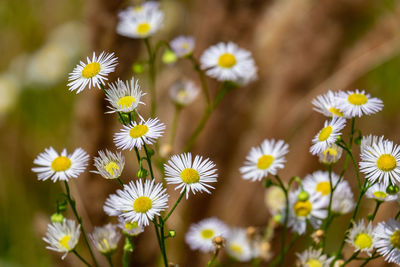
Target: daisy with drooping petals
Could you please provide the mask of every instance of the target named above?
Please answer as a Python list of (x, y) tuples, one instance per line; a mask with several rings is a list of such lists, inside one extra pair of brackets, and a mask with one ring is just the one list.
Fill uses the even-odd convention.
[(344, 128), (346, 123), (344, 118), (338, 117), (334, 117), (329, 121), (325, 121), (324, 126), (317, 134), (313, 139), (312, 141), (313, 145), (311, 146), (310, 151), (312, 154), (316, 155), (322, 152), (333, 144), (334, 144), (338, 137), (341, 135), (340, 131)]
[(42, 239), (50, 245), (46, 247), (47, 249), (63, 253), (62, 259), (64, 259), (70, 251), (74, 250), (79, 240), (80, 234), (80, 226), (76, 224), (74, 220), (65, 219), (61, 222), (54, 222), (48, 225), (46, 236)]
[(101, 227), (95, 227), (93, 233), (88, 235), (94, 245), (98, 251), (104, 255), (110, 255), (114, 253), (117, 249), (118, 247), (118, 243), (121, 237), (121, 235), (117, 230), (117, 226), (110, 223)]
[(203, 160), (203, 157), (196, 155), (193, 161), (191, 153), (183, 153), (185, 154), (176, 155), (172, 156), (170, 160), (164, 165), (165, 173), (166, 177), (165, 178), (168, 184), (175, 184), (179, 185), (174, 189), (181, 189), (180, 192), (186, 191), (186, 199), (191, 191), (194, 195), (196, 192), (200, 192), (204, 191), (210, 194), (209, 189), (214, 189), (215, 188), (207, 183), (217, 183), (217, 169), (215, 169), (215, 164), (211, 160), (207, 158)]
[(322, 253), (322, 249), (318, 250), (314, 250), (313, 248), (310, 248), (301, 253), (297, 253), (297, 256), (299, 260), (299, 262), (298, 266), (303, 267), (329, 267), (334, 257), (329, 257), (328, 259), (328, 256)]
[(165, 128), (165, 124), (161, 123), (157, 118), (153, 119), (149, 119), (146, 121), (142, 121), (138, 123), (134, 121), (128, 126), (124, 125), (120, 132), (119, 132), (114, 135), (114, 141), (117, 148), (125, 150), (131, 150), (136, 146), (139, 150), (145, 144), (152, 145), (163, 133)]
[(229, 232), (229, 228), (223, 222), (216, 218), (209, 218), (201, 221), (195, 224), (192, 224), (189, 229), (185, 236), (186, 243), (189, 245), (192, 250), (199, 250), (203, 252), (211, 252), (215, 250), (215, 247), (213, 243), (213, 239), (218, 236), (226, 238)]
[(343, 117), (343, 113), (338, 109), (338, 106), (336, 102), (336, 95), (337, 93), (330, 91), (329, 90), (326, 94), (320, 95), (315, 98), (311, 101), (314, 106), (314, 110), (328, 117), (332, 117), (334, 116), (339, 117)]
[(371, 253), (371, 252), (374, 248), (374, 244), (376, 240), (375, 231), (374, 233), (374, 228), (371, 222), (370, 221), (366, 227), (363, 219), (362, 219), (357, 222), (354, 223), (347, 236), (346, 242), (352, 245), (355, 249), (355, 251), (366, 252), (370, 257)]
[(115, 70), (115, 66), (117, 65), (117, 59), (114, 55), (114, 53), (110, 54), (103, 52), (97, 57), (93, 51), (93, 56), (91, 60), (88, 56), (87, 59), (87, 63), (81, 62), (74, 69), (69, 75), (69, 81), (68, 85), (70, 91), (78, 91), (75, 93), (80, 93), (89, 84), (89, 89), (92, 87), (100, 88), (100, 85), (107, 81), (107, 75)]
[(393, 201), (397, 199), (398, 197), (396, 194), (392, 195), (387, 193), (386, 190), (386, 188), (388, 187), (381, 183), (377, 183), (370, 187), (369, 187), (367, 191), (366, 192), (366, 197), (369, 198), (374, 199), (378, 201)]
[(375, 229), (376, 241), (374, 245), (378, 252), (380, 254), (384, 257), (387, 262), (393, 262), (400, 265), (400, 222), (396, 220), (390, 219), (388, 222), (380, 222)]
[(176, 55), (177, 56), (181, 58), (186, 57), (192, 54), (193, 52), (195, 42), (193, 37), (189, 36), (179, 36), (175, 38), (170, 42), (170, 46), (173, 51)]
[(139, 223), (132, 221), (134, 222), (126, 221), (123, 217), (119, 217), (118, 220), (119, 222), (118, 227), (126, 234), (132, 236), (136, 236), (143, 232), (144, 230), (145, 229), (138, 224)]
[(111, 105), (109, 113), (117, 112), (128, 113), (136, 110), (139, 104), (144, 104), (140, 99), (146, 94), (141, 91), (137, 79), (136, 83), (133, 77), (130, 81), (126, 81), (125, 83), (119, 79), (115, 83), (111, 83), (106, 91), (106, 99)]
[[(135, 182), (137, 183), (131, 182), (124, 186), (123, 190), (117, 190), (116, 195), (112, 195), (106, 200), (105, 206), (109, 210), (115, 210), (114, 214), (118, 214), (127, 221), (132, 222), (137, 222), (141, 227), (149, 225), (149, 221), (153, 220), (154, 216), (159, 216), (161, 211), (165, 210), (168, 206), (168, 195), (160, 182), (155, 184), (154, 180), (147, 180), (144, 182), (140, 179)], [(114, 200), (109, 201), (110, 197)], [(110, 206), (111, 203), (114, 206)]]
[(131, 38), (147, 38), (155, 33), (161, 28), (163, 24), (164, 14), (160, 9), (154, 9), (148, 12), (137, 14), (132, 15), (124, 19), (122, 15), (119, 17), (123, 18), (119, 20), (117, 27), (117, 33), (123, 36)]
[(339, 92), (336, 96), (338, 108), (342, 111), (345, 116), (350, 117), (360, 117), (363, 115), (368, 115), (376, 113), (382, 110), (383, 106), (383, 101), (377, 98), (373, 98), (363, 90), (359, 92), (358, 88), (355, 92), (351, 91), (343, 92)]
[(327, 164), (331, 164), (335, 163), (341, 158), (343, 150), (341, 147), (335, 144), (331, 144), (333, 145), (328, 146), (325, 150), (319, 153), (319, 161), (322, 163)]
[(256, 249), (252, 247), (252, 245), (248, 239), (246, 233), (246, 229), (240, 228), (235, 228), (230, 231), (226, 241), (226, 250), (229, 255), (237, 260), (241, 262), (244, 262), (249, 261), (254, 258), (257, 257), (257, 253)]
[(276, 175), (278, 170), (283, 168), (286, 161), (285, 156), (288, 152), (289, 145), (282, 140), (275, 141), (274, 139), (270, 140), (266, 139), (262, 143), (260, 147), (253, 147), (250, 151), (246, 158), (246, 162), (244, 164), (240, 169), (243, 179), (255, 181), (260, 181), (269, 174)]
[(38, 177), (38, 180), (46, 180), (50, 178), (53, 182), (60, 181), (67, 181), (71, 178), (77, 178), (85, 170), (89, 160), (89, 156), (82, 148), (78, 148), (71, 154), (67, 154), (66, 148), (59, 154), (51, 147), (44, 150), (46, 151), (39, 154), (34, 161), (34, 163), (40, 166), (32, 168), (33, 172), (37, 173)]
[(394, 145), (392, 141), (382, 139), (381, 137), (377, 142), (372, 144), (372, 146), (368, 146), (361, 152), (360, 172), (364, 173), (367, 179), (372, 183), (376, 181), (382, 183), (386, 186), (400, 182), (400, 148), (398, 145)]
[(244, 49), (240, 48), (235, 44), (231, 42), (227, 43), (223, 43), (221, 42), (207, 49), (202, 55), (200, 59), (201, 67), (206, 70), (206, 74), (220, 81), (230, 81), (245, 84), (255, 79), (257, 70), (254, 60), (250, 52)]
[(171, 99), (178, 105), (183, 106), (181, 107), (186, 106), (193, 102), (194, 100), (197, 96), (199, 92), (199, 91), (198, 87), (194, 84), (194, 82), (190, 80), (182, 80), (184, 81), (179, 81), (174, 83), (171, 87), (169, 91)]
[(101, 151), (97, 152), (99, 153), (99, 157), (95, 157), (94, 160), (94, 164), (97, 169), (97, 171), (93, 171), (91, 172), (99, 174), (102, 176), (107, 179), (115, 179), (120, 177), (123, 170), (125, 164), (125, 160), (121, 153), (119, 152), (115, 153), (115, 154), (111, 152), (108, 150), (104, 151), (106, 152)]

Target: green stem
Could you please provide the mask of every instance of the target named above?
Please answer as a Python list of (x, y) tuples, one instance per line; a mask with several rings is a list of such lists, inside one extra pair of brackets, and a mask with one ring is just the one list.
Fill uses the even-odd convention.
[(142, 138), (144, 149), (146, 154), (146, 158), (148, 165), (150, 171), (151, 179), (154, 180), (154, 176), (151, 160), (148, 152), (147, 147), (143, 139)]
[(376, 204), (374, 211), (372, 215), (369, 219), (369, 221), (373, 222), (373, 221), (375, 218), (378, 210), (380, 206), (383, 202), (382, 201), (378, 201), (377, 199)]
[(112, 259), (110, 254), (108, 254), (104, 256), (106, 257), (110, 267), (113, 267)]
[(173, 118), (173, 120), (170, 133), (169, 140), (169, 144), (171, 147), (173, 146), (176, 134), (176, 132), (178, 124), (180, 112), (182, 109), (182, 107), (178, 105), (175, 105), (175, 110)]
[(171, 215), (178, 205), (185, 194), (186, 193), (186, 189), (185, 187), (184, 192), (183, 190), (181, 194), (174, 205), (163, 221), (165, 223)]
[(150, 87), (151, 107), (151, 115), (153, 118), (156, 114), (156, 97), (155, 82), (156, 78), (155, 59), (156, 55), (153, 53), (150, 42), (149, 38), (145, 38), (144, 40), (146, 48), (148, 53), (149, 59), (148, 58), (149, 68), (149, 81)]
[(73, 252), (73, 254), (77, 256), (85, 265), (90, 267), (91, 265), (78, 253), (75, 249), (71, 251)]
[(163, 242), (161, 240), (161, 236), (159, 236), (164, 234), (162, 232), (160, 235), (158, 228), (158, 223), (156, 222), (156, 218), (154, 218), (153, 222), (157, 238), (158, 243), (163, 256), (164, 263), (165, 267), (168, 267), (168, 262), (166, 258), (165, 256), (164, 258), (164, 251)]
[(285, 245), (287, 228), (289, 212), (289, 204), (288, 189), (286, 189), (286, 188), (278, 175), (275, 175), (275, 177), (283, 191), (285, 196), (285, 205), (286, 203), (285, 212), (284, 222), (283, 226), (281, 238), (281, 253), (279, 257), (279, 266), (284, 266), (284, 259), (287, 252), (287, 250), (285, 253)]
[[(365, 266), (368, 262), (372, 260), (378, 258), (375, 256), (377, 252), (376, 251), (371, 255), (372, 256), (368, 258), (359, 266), (361, 267)], [(379, 258), (379, 255), (378, 256)]]
[(165, 266), (166, 267), (168, 267), (168, 261), (166, 251), (165, 238), (164, 227), (164, 223), (161, 216), (159, 216), (160, 232), (160, 237), (162, 248), (162, 253)]
[(117, 180), (119, 184), (123, 187), (124, 185), (120, 178), (119, 177), (115, 180)]
[(207, 267), (211, 267), (215, 264), (214, 263), (218, 256), (220, 249), (218, 248), (216, 249), (215, 250), (212, 257), (208, 263), (207, 262)]
[(400, 211), (396, 214), (395, 219), (396, 221), (400, 215)]
[(358, 252), (354, 252), (350, 258), (344, 262), (341, 266), (342, 267), (346, 265), (356, 258), (360, 252), (361, 251), (356, 251)]
[(125, 234), (125, 242), (123, 254), (123, 267), (128, 267), (130, 266), (131, 254), (134, 250), (134, 244), (131, 238), (128, 234)]
[[(361, 178), (360, 178), (357, 164), (354, 158), (350, 149), (346, 146), (344, 142), (342, 140), (342, 143), (338, 142), (337, 145), (343, 148), (347, 153), (351, 159), (354, 167), (358, 183), (358, 186), (361, 191)], [(344, 143), (344, 145), (342, 144), (343, 143)]]
[(188, 58), (192, 63), (195, 71), (198, 73), (201, 84), (203, 94), (206, 101), (207, 107), (210, 103), (210, 99), (209, 92), (206, 80), (206, 76), (204, 72), (201, 68), (199, 62), (192, 56), (194, 55), (190, 55)]

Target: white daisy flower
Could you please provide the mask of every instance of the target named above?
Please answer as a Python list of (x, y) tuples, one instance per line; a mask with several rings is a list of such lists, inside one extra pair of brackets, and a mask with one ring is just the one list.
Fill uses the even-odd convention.
[(246, 229), (240, 228), (235, 228), (230, 231), (226, 241), (226, 250), (229, 255), (234, 258), (238, 261), (243, 262), (249, 261), (257, 256), (257, 250), (255, 249), (247, 238)]
[(252, 147), (249, 153), (246, 158), (246, 162), (244, 164), (240, 169), (243, 179), (255, 181), (260, 181), (269, 174), (276, 175), (278, 170), (283, 168), (286, 161), (285, 156), (288, 152), (289, 145), (282, 140), (275, 141), (274, 139), (271, 140), (265, 139), (259, 147)]
[(241, 83), (248, 83), (256, 78), (256, 68), (254, 60), (250, 52), (244, 49), (240, 48), (235, 44), (231, 42), (227, 43), (223, 43), (221, 42), (207, 49), (202, 55), (200, 59), (201, 67), (206, 70), (206, 74), (220, 81), (229, 81)]
[(117, 59), (114, 55), (114, 53), (110, 54), (103, 52), (97, 57), (93, 51), (93, 56), (91, 60), (88, 56), (87, 59), (87, 63), (81, 62), (74, 69), (69, 75), (69, 81), (68, 85), (70, 91), (78, 91), (75, 93), (80, 93), (89, 84), (89, 89), (92, 87), (100, 88), (100, 84), (104, 84), (108, 80), (106, 76), (110, 73), (114, 71), (117, 64)]
[(145, 12), (138, 14), (132, 14), (126, 18), (122, 15), (120, 15), (120, 19), (117, 26), (117, 33), (123, 36), (131, 38), (146, 38), (152, 35), (157, 32), (161, 28), (163, 24), (164, 14), (160, 9), (154, 9), (149, 12)]
[(334, 257), (327, 258), (329, 257), (321, 252), (323, 251), (321, 250), (314, 250), (313, 248), (309, 248), (301, 253), (297, 253), (297, 256), (299, 261), (297, 265), (297, 266), (302, 267), (329, 267), (331, 262), (333, 261)]
[(106, 90), (106, 99), (111, 104), (110, 111), (106, 113), (120, 112), (124, 113), (128, 113), (136, 110), (139, 104), (145, 104), (140, 99), (146, 94), (141, 91), (137, 79), (136, 83), (133, 77), (130, 81), (126, 81), (125, 83), (119, 79), (114, 83), (109, 84), (109, 89)]
[(94, 165), (97, 169), (97, 171), (91, 171), (91, 172), (99, 174), (105, 178), (108, 179), (115, 179), (120, 177), (123, 170), (125, 164), (125, 160), (121, 153), (119, 152), (113, 153), (108, 150), (104, 151), (106, 152), (100, 151), (98, 152), (99, 156), (94, 158)]
[(134, 222), (126, 221), (123, 217), (119, 217), (118, 219), (119, 223), (118, 226), (124, 233), (129, 235), (132, 236), (136, 236), (143, 232), (144, 230), (145, 229), (138, 224), (139, 223), (132, 221)]
[(215, 169), (215, 164), (211, 160), (207, 158), (203, 160), (203, 157), (196, 155), (192, 162), (192, 153), (186, 153), (178, 155), (173, 155), (168, 162), (164, 164), (165, 174), (166, 175), (165, 179), (168, 184), (175, 184), (179, 185), (174, 189), (180, 189), (181, 194), (186, 189), (186, 199), (191, 191), (194, 195), (196, 192), (200, 192), (204, 191), (210, 194), (209, 189), (213, 189), (215, 188), (207, 183), (217, 183), (217, 169)]
[(292, 227), (292, 231), (302, 234), (305, 232), (308, 220), (315, 229), (319, 228), (321, 224), (323, 219), (327, 218), (327, 212), (326, 208), (328, 204), (329, 199), (323, 197), (318, 193), (311, 193), (309, 199), (305, 201), (298, 200), (298, 195), (301, 190), (300, 189), (289, 193), (289, 210), (288, 227)]
[(314, 106), (314, 110), (328, 117), (335, 117), (333, 116), (339, 117), (343, 117), (343, 113), (338, 109), (338, 107), (336, 99), (336, 92), (328, 91), (326, 94), (320, 95), (315, 98), (311, 101)]
[(172, 100), (172, 101), (178, 105), (182, 106), (186, 106), (190, 104), (194, 101), (197, 96), (199, 92), (199, 88), (195, 85), (193, 81), (189, 80), (182, 80), (184, 81), (179, 81), (174, 83), (170, 88), (169, 93)]
[(139, 5), (127, 7), (126, 9), (121, 11), (117, 14), (120, 19), (134, 19), (136, 16), (145, 14), (151, 12), (155, 10), (159, 10), (159, 2), (155, 1), (147, 1)]
[(223, 222), (216, 218), (209, 218), (201, 221), (195, 224), (192, 224), (189, 229), (185, 236), (186, 243), (189, 245), (192, 250), (199, 250), (205, 253), (214, 251), (215, 247), (213, 243), (213, 239), (218, 236), (226, 238), (229, 232), (229, 228)]
[(374, 248), (374, 244), (376, 240), (375, 231), (374, 233), (374, 228), (371, 222), (369, 222), (366, 227), (363, 219), (362, 219), (357, 222), (354, 223), (347, 236), (346, 242), (352, 245), (355, 249), (355, 251), (365, 252), (370, 256), (371, 256), (371, 252)]
[(285, 208), (286, 204), (286, 200), (285, 195), (283, 191), (280, 187), (276, 186), (271, 186), (273, 187), (268, 188), (265, 193), (265, 198), (264, 198), (266, 206), (267, 206), (271, 214), (274, 215), (278, 214)]
[(155, 184), (154, 180), (147, 180), (143, 183), (140, 178), (136, 183), (132, 182), (124, 186), (123, 190), (117, 190), (116, 195), (111, 195), (107, 200), (105, 204), (108, 210), (115, 210), (114, 214), (118, 214), (127, 221), (132, 222), (137, 222), (142, 227), (147, 226), (154, 217), (157, 216), (168, 207), (168, 195), (160, 182)]
[(46, 247), (47, 249), (63, 253), (62, 259), (64, 259), (70, 251), (74, 250), (79, 240), (80, 234), (80, 227), (76, 224), (74, 220), (65, 219), (61, 222), (54, 222), (48, 225), (46, 236), (42, 239), (50, 245)]
[(117, 206), (120, 201), (119, 195), (111, 194), (107, 199), (103, 207), (103, 209), (108, 216), (118, 216), (122, 214), (122, 210), (121, 212), (120, 210), (113, 208)]
[(376, 113), (382, 110), (383, 106), (383, 101), (377, 98), (373, 98), (363, 90), (359, 92), (358, 88), (355, 92), (351, 91), (343, 92), (339, 92), (336, 96), (338, 108), (342, 111), (345, 116), (350, 117), (360, 117), (363, 115), (368, 115)]
[(381, 183), (377, 183), (372, 186), (366, 191), (366, 197), (380, 201), (393, 201), (397, 199), (398, 197), (395, 193), (395, 195), (388, 194), (386, 191), (387, 186)]
[(376, 241), (374, 245), (377, 249), (378, 253), (379, 253), (384, 257), (387, 262), (393, 262), (400, 265), (400, 222), (396, 220), (391, 219), (387, 222), (380, 222), (375, 229)]
[(165, 128), (165, 124), (161, 123), (158, 118), (154, 119), (149, 119), (146, 121), (142, 121), (138, 123), (134, 121), (128, 126), (124, 125), (120, 132), (116, 133), (114, 136), (114, 141), (117, 148), (125, 150), (132, 150), (135, 146), (140, 150), (144, 143), (150, 145), (155, 143), (156, 139), (162, 136)]
[(40, 166), (32, 168), (33, 172), (37, 173), (38, 180), (46, 180), (50, 178), (53, 182), (60, 181), (67, 181), (71, 178), (77, 178), (81, 173), (85, 171), (87, 164), (88, 166), (89, 156), (82, 148), (78, 148), (71, 154), (67, 154), (66, 148), (59, 155), (51, 146), (43, 152), (39, 154), (36, 158), (33, 163)]
[(329, 145), (326, 149), (319, 153), (319, 161), (322, 163), (327, 164), (331, 164), (335, 163), (341, 158), (343, 150), (341, 147), (335, 144)]
[(317, 134), (313, 139), (312, 141), (313, 145), (311, 146), (310, 151), (312, 154), (317, 155), (325, 150), (333, 144), (334, 144), (337, 139), (341, 134), (340, 132), (345, 126), (346, 122), (344, 118), (338, 117), (334, 117), (329, 121), (325, 121), (324, 126)]
[(169, 43), (171, 48), (176, 55), (177, 56), (181, 58), (186, 57), (192, 54), (194, 49), (195, 41), (193, 37), (191, 36), (179, 36), (175, 38)]
[(118, 243), (121, 237), (121, 235), (117, 230), (117, 226), (110, 223), (101, 227), (95, 227), (93, 233), (88, 235), (90, 236), (89, 237), (96, 248), (99, 252), (105, 255), (110, 255), (114, 253), (117, 249), (118, 247)]
[(368, 149), (374, 145), (372, 144), (377, 144), (378, 142), (382, 142), (384, 139), (385, 141), (384, 136), (377, 137), (379, 136), (374, 136), (370, 134), (371, 135), (365, 136), (363, 136), (361, 141), (360, 150), (361, 153), (367, 149)]
[(377, 142), (365, 148), (361, 153), (360, 172), (364, 173), (367, 179), (372, 183), (376, 181), (382, 183), (386, 186), (400, 182), (400, 148), (398, 145), (394, 145), (392, 141), (387, 140), (383, 140), (381, 137)]

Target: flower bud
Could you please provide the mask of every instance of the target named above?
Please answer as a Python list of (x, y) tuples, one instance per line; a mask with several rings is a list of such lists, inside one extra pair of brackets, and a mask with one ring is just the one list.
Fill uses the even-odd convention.
[(388, 193), (390, 195), (394, 195), (398, 193), (399, 191), (399, 187), (396, 185), (389, 185), (386, 189), (386, 193)]
[(163, 63), (167, 64), (171, 64), (176, 62), (178, 58), (177, 57), (175, 53), (171, 50), (168, 49), (163, 53), (162, 58)]
[(301, 201), (307, 201), (309, 198), (309, 193), (303, 190), (301, 191), (300, 191), (297, 197), (298, 200)]
[(60, 213), (54, 213), (51, 217), (51, 221), (54, 222), (62, 222), (64, 218), (64, 216)]
[(132, 71), (137, 74), (140, 74), (144, 72), (144, 67), (142, 63), (134, 63), (132, 66)]
[(174, 230), (169, 230), (169, 237), (175, 237), (176, 235), (176, 231)]
[(146, 178), (148, 175), (148, 171), (145, 169), (142, 168), (138, 170), (137, 175), (138, 178)]

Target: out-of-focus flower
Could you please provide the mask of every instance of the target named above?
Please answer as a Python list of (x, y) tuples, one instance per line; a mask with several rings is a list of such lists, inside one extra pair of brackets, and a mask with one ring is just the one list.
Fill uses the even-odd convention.
[(102, 227), (95, 227), (93, 233), (89, 235), (90, 238), (92, 242), (96, 248), (99, 252), (105, 255), (111, 255), (117, 250), (119, 239), (120, 241), (121, 235), (117, 230), (117, 226), (110, 223), (106, 225)]
[(186, 106), (193, 102), (194, 100), (197, 96), (199, 92), (199, 88), (195, 85), (193, 81), (189, 80), (182, 80), (184, 81), (180, 81), (176, 82), (171, 86), (169, 91), (171, 99), (177, 104), (181, 106)]
[(376, 240), (375, 245), (379, 254), (383, 256), (388, 263), (393, 262), (399, 265), (400, 263), (400, 221), (394, 220), (390, 218), (388, 222), (380, 222), (375, 229)]
[(265, 193), (265, 203), (269, 210), (272, 215), (276, 215), (276, 214), (280, 213), (281, 210), (284, 209), (286, 200), (285, 199), (285, 195), (283, 191), (280, 187), (276, 186), (271, 186), (273, 187), (268, 188)]
[(367, 198), (371, 198), (380, 201), (393, 201), (399, 198), (397, 194), (392, 195), (387, 193), (386, 190), (387, 186), (386, 186), (382, 183), (377, 183), (370, 187), (369, 187), (367, 191), (366, 192), (366, 196)]
[(322, 163), (327, 164), (331, 164), (335, 163), (341, 158), (343, 150), (341, 147), (335, 144), (332, 144), (332, 145), (328, 147), (323, 151), (319, 153), (319, 161)]
[(17, 77), (12, 74), (7, 73), (3, 73), (1, 74), (0, 75), (0, 116), (5, 113), (9, 111), (15, 104), (19, 95), (20, 89), (20, 84), (18, 81)]
[(132, 221), (134, 222), (126, 221), (123, 217), (119, 217), (118, 220), (119, 222), (118, 227), (125, 233), (131, 236), (136, 236), (143, 232), (144, 230), (145, 229), (138, 224), (139, 223)]
[(334, 257), (327, 258), (329, 257), (321, 252), (323, 251), (321, 250), (315, 250), (312, 248), (310, 248), (301, 253), (297, 253), (298, 261), (299, 259), (297, 266), (302, 267), (312, 267), (316, 266), (325, 267), (329, 267)]
[(334, 117), (329, 121), (325, 121), (324, 126), (316, 135), (313, 139), (312, 141), (313, 145), (311, 146), (310, 151), (312, 154), (316, 155), (322, 152), (336, 142), (337, 138), (341, 135), (340, 131), (344, 128), (346, 124), (346, 120), (344, 118), (340, 117)]
[(192, 54), (194, 49), (195, 41), (193, 37), (191, 36), (179, 36), (175, 38), (170, 42), (170, 46), (176, 55), (180, 58), (186, 57)]
[(337, 101), (338, 107), (343, 113), (347, 117), (360, 117), (363, 115), (369, 115), (374, 114), (382, 110), (383, 106), (382, 100), (372, 97), (363, 90), (362, 91), (356, 90), (355, 92), (351, 91), (345, 92), (339, 92), (336, 97)]
[(257, 249), (253, 248), (250, 242), (247, 237), (246, 230), (247, 229), (239, 228), (235, 228), (230, 231), (226, 241), (226, 250), (229, 255), (239, 261), (244, 262), (249, 261), (254, 258), (257, 257)]
[(159, 2), (155, 1), (147, 1), (139, 5), (127, 7), (127, 8), (119, 12), (118, 17), (121, 19), (132, 19), (140, 15), (150, 13), (156, 10), (159, 10)]

